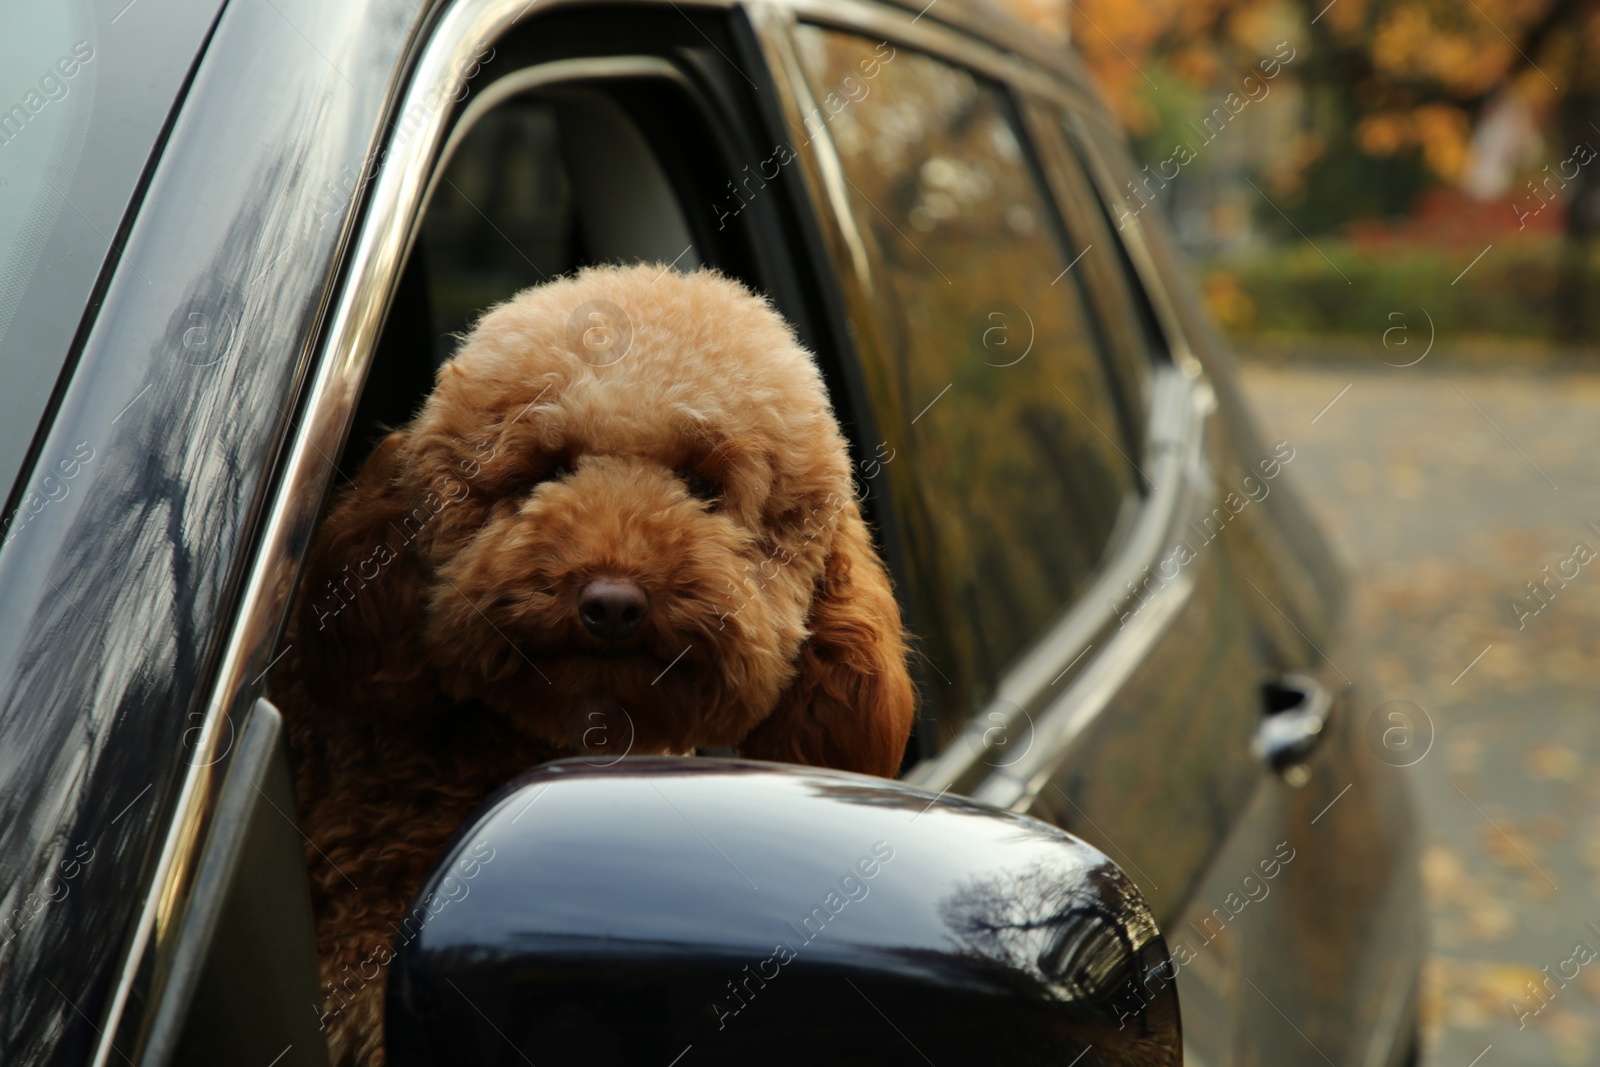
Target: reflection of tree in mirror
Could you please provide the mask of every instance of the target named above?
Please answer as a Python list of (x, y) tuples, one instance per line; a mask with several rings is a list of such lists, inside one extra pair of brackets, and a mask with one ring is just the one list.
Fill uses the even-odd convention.
[(910, 790), (897, 784), (857, 783), (842, 779), (835, 781), (816, 776), (806, 784), (818, 797), (869, 807), (901, 809), (919, 816), (925, 813), (931, 818), (941, 814), (960, 815), (1007, 823), (1012, 834), (1000, 839), (1020, 844), (1026, 842), (1053, 844), (1060, 840), (1058, 831), (1033, 819), (997, 810), (992, 806), (949, 793), (938, 795)]
[[(936, 797), (893, 786), (888, 787), (874, 783), (857, 783), (845, 780), (828, 780), (819, 776), (806, 783), (809, 789), (818, 797), (867, 807), (896, 808), (915, 813), (927, 812), (933, 805)], [(954, 796), (947, 795), (938, 799), (939, 810), (993, 816), (994, 808)]]
[(1035, 995), (1061, 1003), (1076, 1035), (1094, 1047), (1089, 1061), (1110, 1064), (1164, 1063), (1178, 1049), (1176, 996), (1170, 982), (1160, 982), (1140, 998), (1130, 998), (1128, 990), (1141, 988), (1143, 978), (1166, 963), (1167, 953), (1152, 918), (1132, 884), (1108, 861), (1085, 871), (1042, 860), (1014, 872), (972, 878), (940, 904), (940, 914), (965, 954), (998, 964), (1009, 972), (1033, 979)]

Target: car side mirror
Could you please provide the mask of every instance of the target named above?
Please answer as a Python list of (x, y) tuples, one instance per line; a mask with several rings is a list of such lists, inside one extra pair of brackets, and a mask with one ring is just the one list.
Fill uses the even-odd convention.
[(1107, 856), (1049, 824), (957, 797), (935, 796), (886, 779), (743, 760), (628, 758), (604, 768), (572, 760), (543, 765), (503, 791), (465, 825), (438, 861), (398, 930), (387, 991), (386, 1046), (392, 1067), (520, 1065), (873, 1065), (975, 1064), (1180, 1065), (1180, 1012), (1167, 948), (1140, 893)]

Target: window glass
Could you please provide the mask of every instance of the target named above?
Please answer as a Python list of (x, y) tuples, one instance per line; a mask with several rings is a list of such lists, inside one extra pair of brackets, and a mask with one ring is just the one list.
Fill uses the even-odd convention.
[(1036, 118), (1037, 142), (1045, 158), (1048, 182), (1074, 239), (1095, 252), (1085, 257), (1077, 270), (1083, 271), (1083, 282), (1093, 298), (1124, 389), (1132, 440), (1143, 441), (1149, 400), (1152, 365), (1167, 358), (1167, 348), (1114, 221), (1085, 169), (1080, 141), (1073, 134), (1070, 115), (1054, 105), (1033, 100), (1029, 105), (1031, 116)]
[(942, 631), (925, 651), (950, 657), (933, 665), (953, 690), (952, 711), (987, 696), (1001, 672), (1081, 591), (1114, 541), (1114, 532), (1140, 495), (1123, 422), (1075, 267), (1083, 249), (1072, 247), (1048, 205), (1003, 89), (930, 57), (855, 35), (803, 26), (798, 31), (799, 51), (817, 108), (805, 121), (811, 134), (825, 125), (842, 165), (853, 223), (866, 250), (873, 321), (856, 326), (877, 333), (881, 367), (868, 367), (882, 424), (898, 453), (887, 465), (905, 521), (921, 618)]

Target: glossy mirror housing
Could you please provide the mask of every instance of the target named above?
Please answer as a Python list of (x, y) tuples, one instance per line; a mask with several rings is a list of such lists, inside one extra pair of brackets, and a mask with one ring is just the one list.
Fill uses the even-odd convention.
[(745, 761), (655, 757), (625, 759), (605, 768), (568, 760), (540, 767), (501, 793), (470, 821), (441, 857), (399, 928), (387, 989), (386, 1046), (393, 1067), (429, 1065), (817, 1065), (977, 1064), (1165, 1065), (1182, 1063), (1179, 1012), (1167, 948), (1140, 894), (1110, 859), (1080, 840), (1037, 820), (869, 776)]

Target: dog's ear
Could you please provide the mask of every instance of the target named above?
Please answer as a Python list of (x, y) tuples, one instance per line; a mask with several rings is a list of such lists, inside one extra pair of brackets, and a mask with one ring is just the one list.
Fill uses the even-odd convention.
[(771, 712), (738, 747), (741, 756), (848, 770), (892, 777), (899, 769), (915, 713), (915, 694), (906, 663), (907, 648), (898, 607), (885, 568), (876, 553), (855, 500), (843, 508), (824, 571), (815, 588), (807, 624), (811, 635), (799, 653), (797, 675)]
[(422, 565), (406, 534), (414, 503), (398, 481), (407, 437), (397, 430), (382, 441), (323, 520), (315, 534), (301, 588), (297, 638), (302, 644), (299, 659), (306, 688), (321, 705), (332, 710), (384, 717), (412, 712), (431, 703), (437, 692), (437, 676), (427, 662), (418, 638), (424, 604)]

